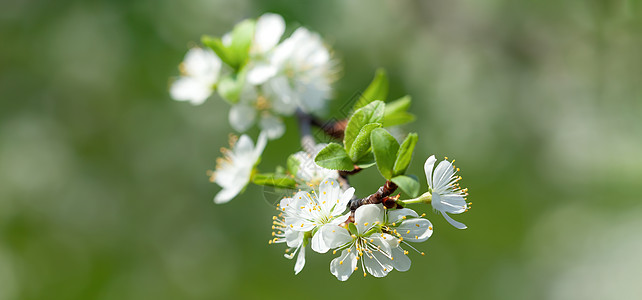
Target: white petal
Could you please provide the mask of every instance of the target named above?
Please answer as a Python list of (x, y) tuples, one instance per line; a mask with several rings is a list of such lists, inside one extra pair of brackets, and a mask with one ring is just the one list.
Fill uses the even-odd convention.
[(426, 219), (422, 218), (416, 218), (414, 219), (410, 219), (405, 221), (397, 228), (397, 232), (404, 238), (404, 241), (415, 242), (422, 242), (426, 240), (431, 236), (433, 231), (431, 222)]
[(444, 212), (442, 212), (442, 214), (447, 221), (456, 228), (459, 229), (466, 229), (467, 227), (466, 225), (460, 222), (456, 221), (449, 216), (449, 215)]
[[(336, 207), (342, 212), (345, 211), (345, 206), (341, 207), (337, 207), (340, 203), (340, 198), (341, 188), (339, 183), (337, 180), (330, 178), (326, 178), (320, 183), (319, 188), (319, 198), (320, 204), (324, 212), (328, 214), (331, 214), (333, 208)], [(307, 161), (310, 165), (299, 169), (307, 170), (313, 172), (316, 167), (316, 163), (312, 160)], [(311, 178), (315, 174), (309, 174)]]
[(376, 234), (371, 235), (368, 239), (375, 245), (379, 247), (379, 249), (387, 254), (391, 254), (391, 249), (397, 247), (399, 242), (399, 240), (393, 236), (388, 234), (383, 233), (383, 234), (376, 233)]
[(337, 277), (340, 281), (346, 281), (350, 276), (353, 272), (357, 265), (357, 261), (354, 249), (350, 252), (346, 249), (342, 251), (340, 256), (332, 260), (330, 264), (330, 272)]
[(372, 227), (377, 222), (381, 223), (383, 220), (383, 214), (384, 212), (381, 205), (376, 204), (367, 204), (359, 207), (355, 212), (355, 224), (359, 233), (362, 234)]
[(441, 191), (447, 188), (455, 172), (455, 171), (451, 162), (444, 160), (439, 163), (435, 169), (433, 181), (434, 187), (433, 186), (434, 191)]
[(217, 194), (214, 199), (215, 204), (221, 204), (229, 202), (233, 198), (238, 195), (245, 185), (236, 185), (229, 187), (225, 188), (218, 193)]
[(285, 22), (280, 15), (270, 13), (266, 13), (259, 17), (256, 23), (256, 28), (254, 38), (254, 50), (258, 53), (263, 53), (274, 48), (279, 41), (285, 29)]
[(347, 214), (339, 216), (333, 219), (330, 223), (331, 224), (337, 225), (339, 226), (343, 223), (347, 221), (350, 216), (350, 213), (347, 213)]
[(419, 216), (414, 210), (407, 208), (402, 208), (400, 209), (391, 209), (387, 210), (388, 217), (387, 222), (389, 224), (397, 222), (403, 219), (404, 216), (418, 217)]
[(229, 120), (230, 124), (236, 131), (241, 132), (245, 132), (254, 124), (256, 116), (256, 109), (249, 105), (240, 103), (233, 105), (229, 112)]
[(257, 140), (256, 146), (253, 153), (255, 162), (260, 156), (261, 156), (267, 144), (267, 142), (268, 138), (266, 133), (262, 132), (261, 132)]
[(263, 114), (259, 124), (261, 128), (262, 132), (265, 132), (268, 138), (272, 140), (279, 138), (284, 134), (285, 130), (285, 126), (281, 118), (268, 114)]
[(392, 261), (393, 267), (397, 270), (403, 272), (408, 271), (411, 265), (411, 261), (408, 256), (404, 254), (404, 250), (400, 247), (397, 247), (392, 249), (392, 255), (394, 259)]
[(301, 245), (301, 249), (299, 251), (297, 258), (297, 260), (294, 267), (295, 275), (299, 273), (303, 268), (305, 264), (305, 252), (306, 248), (302, 246)]
[(278, 68), (270, 64), (262, 63), (263, 64), (258, 64), (253, 67), (248, 71), (247, 75), (247, 79), (248, 83), (255, 85), (259, 85), (265, 83), (269, 79), (276, 75)]
[(311, 245), (313, 250), (319, 253), (324, 253), (329, 252), (327, 251), (331, 249), (325, 243), (323, 235), (324, 230), (323, 229), (322, 231), (323, 227), (329, 226), (327, 224), (326, 226), (322, 226), (317, 231), (312, 237), (312, 241)]
[(235, 144), (233, 150), (234, 154), (237, 157), (251, 156), (252, 152), (253, 152), (254, 146), (252, 141), (250, 137), (245, 134), (243, 134), (238, 140)]
[(285, 228), (285, 235), (287, 246), (293, 248), (299, 247), (302, 244), (304, 236), (304, 232), (296, 231), (289, 229)]
[(338, 226), (334, 224), (329, 224), (324, 226), (320, 229), (324, 231), (323, 235), (324, 241), (327, 246), (332, 249), (342, 246), (352, 241), (352, 238), (348, 230), (342, 227)]
[(191, 77), (181, 77), (175, 81), (174, 81), (170, 89), (170, 94), (173, 99), (179, 101), (188, 101), (194, 105), (199, 105), (203, 103), (211, 94), (213, 90), (212, 88), (212, 84), (209, 84)]
[(343, 193), (339, 198), (339, 202), (335, 207), (334, 212), (333, 210), (333, 215), (337, 215), (343, 213), (351, 199), (353, 198), (355, 190), (352, 186), (345, 191)]
[(218, 78), (221, 67), (221, 60), (211, 49), (195, 48), (191, 48), (187, 53), (184, 59), (183, 64), (184, 70), (188, 75), (214, 84)]
[(431, 155), (426, 161), (424, 165), (424, 169), (427, 180), (427, 182), (430, 188), (433, 189), (433, 183), (432, 174), (434, 166), (434, 164), (436, 161), (435, 155)]
[(293, 114), (297, 107), (297, 95), (290, 85), (287, 77), (281, 75), (271, 78), (264, 86), (264, 90), (271, 102), (274, 111), (282, 115), (289, 115)]
[(365, 254), (361, 257), (364, 259), (364, 264), (368, 273), (369, 273), (376, 277), (385, 277), (393, 269), (393, 265), (391, 260), (387, 257), (381, 253), (374, 251), (370, 254)]
[(457, 214), (461, 213), (465, 211), (467, 207), (467, 205), (463, 197), (456, 195), (442, 195), (438, 193), (433, 192), (432, 197), (431, 204), (435, 210), (442, 212)]

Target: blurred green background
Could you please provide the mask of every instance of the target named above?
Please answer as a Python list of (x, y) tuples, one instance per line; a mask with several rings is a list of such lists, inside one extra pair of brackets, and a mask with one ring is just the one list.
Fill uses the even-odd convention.
[[(642, 2), (630, 0), (577, 1), (451, 1), (258, 1), (237, 0), (133, 1), (9, 0), (0, 4), (0, 299), (332, 299), (419, 297), (437, 299), (632, 299), (642, 294), (642, 234), (642, 204)], [(320, 33), (332, 47), (343, 66), (342, 78), (337, 82), (333, 111), (339, 115), (342, 105), (368, 84), (376, 67), (386, 67), (391, 79), (391, 97), (412, 94), (417, 121), (404, 128), (419, 133), (420, 140), (410, 172), (422, 177), (422, 162), (431, 154), (456, 158), (473, 203), (471, 212), (454, 217), (470, 227), (459, 232), (427, 207), (420, 207), (434, 224), (435, 235), (420, 246), (427, 256), (412, 255), (413, 265), (409, 272), (393, 272), (384, 279), (354, 275), (348, 282), (340, 282), (328, 272), (332, 254), (309, 254), (304, 272), (294, 277), (293, 262), (282, 257), (283, 246), (268, 245), (273, 208), (259, 187), (250, 186), (244, 195), (225, 205), (213, 205), (212, 198), (219, 189), (205, 175), (228, 142), (227, 104), (215, 96), (199, 108), (168, 99), (168, 78), (178, 75), (177, 66), (186, 51), (204, 34), (222, 35), (238, 21), (273, 11), (284, 16), (290, 29), (300, 24)], [(285, 161), (283, 153), (298, 150), (296, 127), (289, 127), (285, 137), (268, 145), (261, 169), (268, 170)], [(375, 169), (356, 176), (353, 181), (361, 196), (369, 194), (381, 183)]]

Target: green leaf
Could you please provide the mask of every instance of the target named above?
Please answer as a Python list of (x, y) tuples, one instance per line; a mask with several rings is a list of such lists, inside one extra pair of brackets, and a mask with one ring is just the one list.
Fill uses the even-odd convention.
[(418, 135), (415, 133), (410, 133), (403, 142), (400, 147), (396, 155), (396, 159), (394, 163), (393, 170), (393, 176), (401, 175), (405, 173), (411, 161), (413, 152), (418, 140)]
[(376, 160), (377, 167), (382, 176), (386, 179), (391, 179), (393, 176), (393, 169), (399, 147), (399, 145), (395, 138), (386, 130), (382, 128), (372, 130), (371, 137), (372, 151)]
[(369, 152), (357, 161), (353, 163), (359, 167), (359, 168), (364, 169), (368, 168), (376, 164), (374, 154), (371, 152)]
[(363, 93), (355, 105), (353, 109), (356, 110), (360, 108), (365, 106), (373, 101), (378, 100), (385, 101), (388, 93), (389, 88), (389, 84), (387, 76), (385, 70), (380, 68), (376, 71), (375, 76), (369, 85)]
[(363, 127), (367, 124), (372, 123), (382, 123), (385, 108), (385, 104), (381, 101), (373, 101), (373, 102), (361, 108), (354, 112), (347, 124), (344, 135), (344, 145), (347, 152), (351, 148), (354, 141)]
[(351, 234), (355, 235), (359, 234), (358, 230), (356, 226), (357, 225), (353, 225), (355, 224), (351, 222), (349, 223), (348, 224), (348, 229)]
[(232, 66), (234, 63), (233, 53), (228, 48), (224, 46), (220, 38), (213, 37), (206, 35), (202, 35), (201, 40), (202, 44), (212, 49), (223, 62), (230, 66)]
[(352, 161), (342, 146), (336, 143), (330, 143), (324, 148), (319, 152), (315, 158), (315, 162), (320, 166), (328, 169), (337, 170), (349, 171), (354, 169), (354, 165)]
[(292, 189), (296, 187), (296, 182), (293, 178), (285, 176), (279, 176), (273, 173), (265, 173), (263, 174), (255, 174), (252, 178), (252, 183), (259, 185), (270, 186), (282, 188), (287, 188)]
[(234, 28), (232, 32), (232, 39), (231, 44), (229, 48), (232, 51), (234, 59), (234, 63), (233, 67), (237, 70), (244, 66), (246, 62), (249, 55), (249, 49), (254, 35), (255, 25), (255, 20), (246, 20), (237, 24)]
[(408, 95), (401, 98), (391, 102), (387, 103), (385, 108), (384, 115), (383, 123), (384, 127), (399, 125), (406, 123), (411, 122), (415, 120), (415, 116), (412, 114), (407, 112), (410, 106), (411, 102), (411, 97)]
[(350, 159), (354, 162), (358, 161), (361, 158), (368, 153), (371, 146), (371, 131), (378, 128), (382, 127), (381, 123), (370, 123), (363, 126), (359, 133), (352, 144), (350, 149), (348, 152)]
[(229, 74), (221, 78), (218, 83), (216, 88), (219, 95), (225, 100), (233, 104), (239, 101), (240, 95), (242, 91), (245, 80), (245, 71), (240, 71), (242, 72), (234, 74)]
[(391, 181), (397, 185), (403, 192), (407, 194), (411, 197), (417, 197), (419, 193), (420, 185), (416, 176), (411, 176), (401, 175), (392, 178)]
[(291, 174), (295, 176), (296, 176), (299, 168), (300, 162), (293, 154), (289, 156), (287, 160), (287, 168), (290, 173)]

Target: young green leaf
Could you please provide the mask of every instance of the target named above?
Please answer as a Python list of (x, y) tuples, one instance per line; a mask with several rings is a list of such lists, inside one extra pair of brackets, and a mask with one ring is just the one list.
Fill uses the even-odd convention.
[(217, 85), (217, 91), (220, 96), (225, 100), (233, 104), (234, 103), (238, 102), (244, 84), (245, 78), (245, 73), (246, 72), (242, 71), (236, 74), (232, 73), (222, 77), (219, 81)]
[(234, 63), (233, 67), (237, 70), (245, 65), (249, 54), (249, 49), (254, 35), (255, 25), (255, 20), (245, 20), (235, 26), (232, 32), (232, 39), (231, 44), (229, 48), (232, 52), (234, 57)]
[(382, 176), (386, 179), (391, 179), (393, 176), (393, 169), (399, 147), (398, 143), (392, 135), (386, 130), (382, 128), (372, 130), (371, 135), (371, 139), (372, 151), (376, 160), (377, 167)]
[(411, 197), (416, 197), (419, 193), (420, 185), (416, 176), (399, 175), (401, 176), (392, 177), (391, 181), (397, 185), (403, 192), (407, 194)]
[(376, 163), (374, 155), (372, 152), (369, 152), (357, 161), (353, 163), (359, 167), (359, 168), (364, 169), (368, 168), (375, 165)]
[(352, 144), (350, 149), (348, 152), (350, 159), (354, 162), (358, 161), (362, 157), (368, 153), (371, 146), (371, 131), (377, 128), (381, 128), (382, 127), (381, 123), (370, 123), (363, 126), (359, 133)]
[(389, 88), (389, 84), (387, 76), (385, 70), (380, 68), (376, 71), (375, 76), (369, 85), (359, 98), (352, 110), (356, 110), (360, 108), (365, 106), (373, 101), (378, 100), (385, 101), (388, 93)]
[(408, 95), (401, 98), (391, 102), (387, 103), (385, 108), (384, 115), (383, 123), (384, 127), (395, 126), (414, 121), (416, 117), (412, 114), (407, 112), (410, 106), (411, 102), (411, 97)]
[(233, 53), (225, 46), (223, 44), (220, 38), (213, 37), (206, 35), (202, 35), (201, 40), (202, 44), (212, 49), (221, 60), (227, 65), (232, 66), (234, 63)]
[(320, 166), (328, 169), (337, 170), (349, 171), (354, 169), (354, 165), (352, 161), (348, 155), (345, 150), (341, 145), (334, 143), (330, 143), (324, 148), (319, 152), (315, 158), (315, 162)]
[(285, 188), (292, 189), (296, 187), (296, 182), (293, 178), (285, 176), (280, 176), (273, 173), (265, 173), (263, 174), (255, 174), (252, 178), (252, 182), (258, 185), (271, 186), (281, 188)]
[(347, 124), (344, 134), (344, 145), (347, 152), (351, 148), (354, 141), (363, 127), (367, 124), (372, 123), (379, 123), (383, 120), (383, 116), (385, 108), (385, 104), (381, 101), (373, 101), (373, 102), (365, 106), (354, 112)]
[(399, 148), (398, 152), (396, 154), (396, 159), (394, 163), (393, 170), (393, 176), (401, 175), (405, 173), (410, 163), (414, 149), (418, 140), (418, 135), (415, 133), (410, 133), (403, 142)]

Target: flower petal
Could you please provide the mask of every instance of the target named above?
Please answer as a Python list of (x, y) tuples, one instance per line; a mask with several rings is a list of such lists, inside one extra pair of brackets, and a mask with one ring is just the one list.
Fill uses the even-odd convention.
[(387, 210), (388, 217), (387, 222), (388, 224), (398, 222), (403, 219), (404, 216), (419, 217), (419, 216), (414, 210), (407, 208), (402, 208), (400, 209), (391, 209)]
[(269, 79), (276, 75), (278, 71), (276, 67), (270, 64), (266, 63), (258, 63), (251, 68), (248, 72), (246, 78), (248, 82), (253, 85), (259, 85), (265, 83)]
[(276, 46), (284, 32), (285, 28), (285, 22), (281, 16), (273, 13), (266, 13), (257, 19), (254, 40), (253, 51), (256, 53), (264, 53), (270, 50)]
[(286, 242), (288, 247), (293, 248), (299, 247), (302, 243), (304, 238), (304, 232), (296, 231), (286, 228), (285, 230), (285, 234)]
[(257, 113), (255, 108), (251, 106), (246, 104), (239, 103), (232, 106), (229, 112), (228, 116), (230, 124), (236, 131), (240, 132), (244, 132), (248, 130), (254, 123), (256, 118)]
[(381, 205), (377, 204), (367, 204), (359, 207), (355, 212), (355, 224), (359, 233), (362, 234), (364, 233), (377, 223), (381, 223), (383, 220), (383, 214), (384, 212)]
[(342, 251), (340, 256), (332, 260), (330, 264), (330, 272), (337, 277), (340, 281), (346, 281), (350, 276), (353, 272), (357, 265), (357, 259), (354, 251), (348, 252), (348, 248)]
[[(323, 210), (326, 214), (332, 215), (333, 208), (339, 208), (336, 210), (340, 210), (339, 214), (345, 211), (345, 206), (341, 207), (337, 207), (340, 203), (340, 198), (341, 188), (339, 183), (337, 180), (330, 178), (326, 178), (320, 183), (319, 188), (319, 201), (321, 206)], [(304, 167), (299, 169), (300, 171), (305, 169), (310, 170), (312, 169), (308, 167)], [(310, 160), (308, 163), (315, 164), (313, 167), (316, 167), (315, 161)]]
[(433, 232), (431, 223), (429, 220), (422, 218), (415, 218), (404, 221), (397, 229), (397, 232), (403, 237), (404, 241), (415, 242), (422, 242), (426, 240), (431, 236)]
[(385, 277), (393, 268), (392, 260), (381, 253), (376, 251), (371, 252), (373, 253), (365, 253), (362, 257), (364, 260), (364, 264), (367, 271), (371, 274), (376, 277)]
[(267, 134), (268, 139), (273, 140), (281, 137), (284, 133), (286, 128), (281, 118), (268, 114), (263, 114), (259, 123), (261, 130)]
[(297, 260), (294, 267), (295, 275), (299, 273), (303, 268), (305, 264), (305, 253), (306, 247), (302, 246), (301, 245), (297, 258)]
[(441, 192), (448, 188), (452, 178), (454, 176), (455, 172), (454, 168), (451, 162), (444, 160), (439, 163), (436, 168), (434, 174), (433, 183), (434, 185), (433, 190), (436, 192)]
[(443, 212), (442, 213), (442, 214), (447, 221), (456, 228), (459, 229), (466, 229), (467, 227), (466, 225), (460, 222), (456, 221), (450, 217), (447, 213)]
[(219, 73), (222, 65), (222, 62), (218, 56), (210, 49), (205, 49), (196, 47), (189, 50), (186, 54), (183, 63), (184, 72), (188, 75), (201, 80), (214, 84), (218, 78)]
[(330, 249), (326, 244), (323, 237), (324, 233), (323, 227), (328, 227), (333, 225), (323, 225), (313, 236), (311, 242), (311, 248), (315, 251), (319, 253), (325, 253)]
[(392, 255), (394, 259), (392, 261), (393, 267), (397, 270), (403, 272), (408, 271), (411, 265), (411, 261), (409, 257), (405, 254), (404, 255), (404, 251), (401, 247), (397, 247), (392, 249)]
[(213, 201), (217, 204), (221, 204), (226, 203), (233, 199), (234, 197), (238, 195), (245, 185), (234, 185), (232, 186), (223, 188), (219, 193), (218, 192)]
[(433, 189), (433, 180), (432, 175), (434, 164), (436, 161), (435, 155), (431, 155), (426, 161), (424, 165), (424, 169), (427, 180), (427, 182), (430, 188)]
[(346, 210), (347, 206), (352, 198), (353, 198), (355, 190), (352, 186), (342, 193), (342, 194), (339, 199), (339, 202), (335, 207), (333, 211), (332, 215), (337, 215), (342, 213)]
[(352, 238), (348, 230), (342, 227), (333, 224), (329, 224), (319, 229), (324, 231), (323, 235), (324, 241), (327, 246), (332, 249), (337, 248), (346, 244), (352, 241)]
[(203, 103), (211, 94), (213, 90), (212, 88), (212, 84), (196, 79), (192, 77), (181, 77), (174, 81), (170, 89), (170, 94), (173, 99), (179, 101), (188, 101), (194, 105), (199, 105)]

